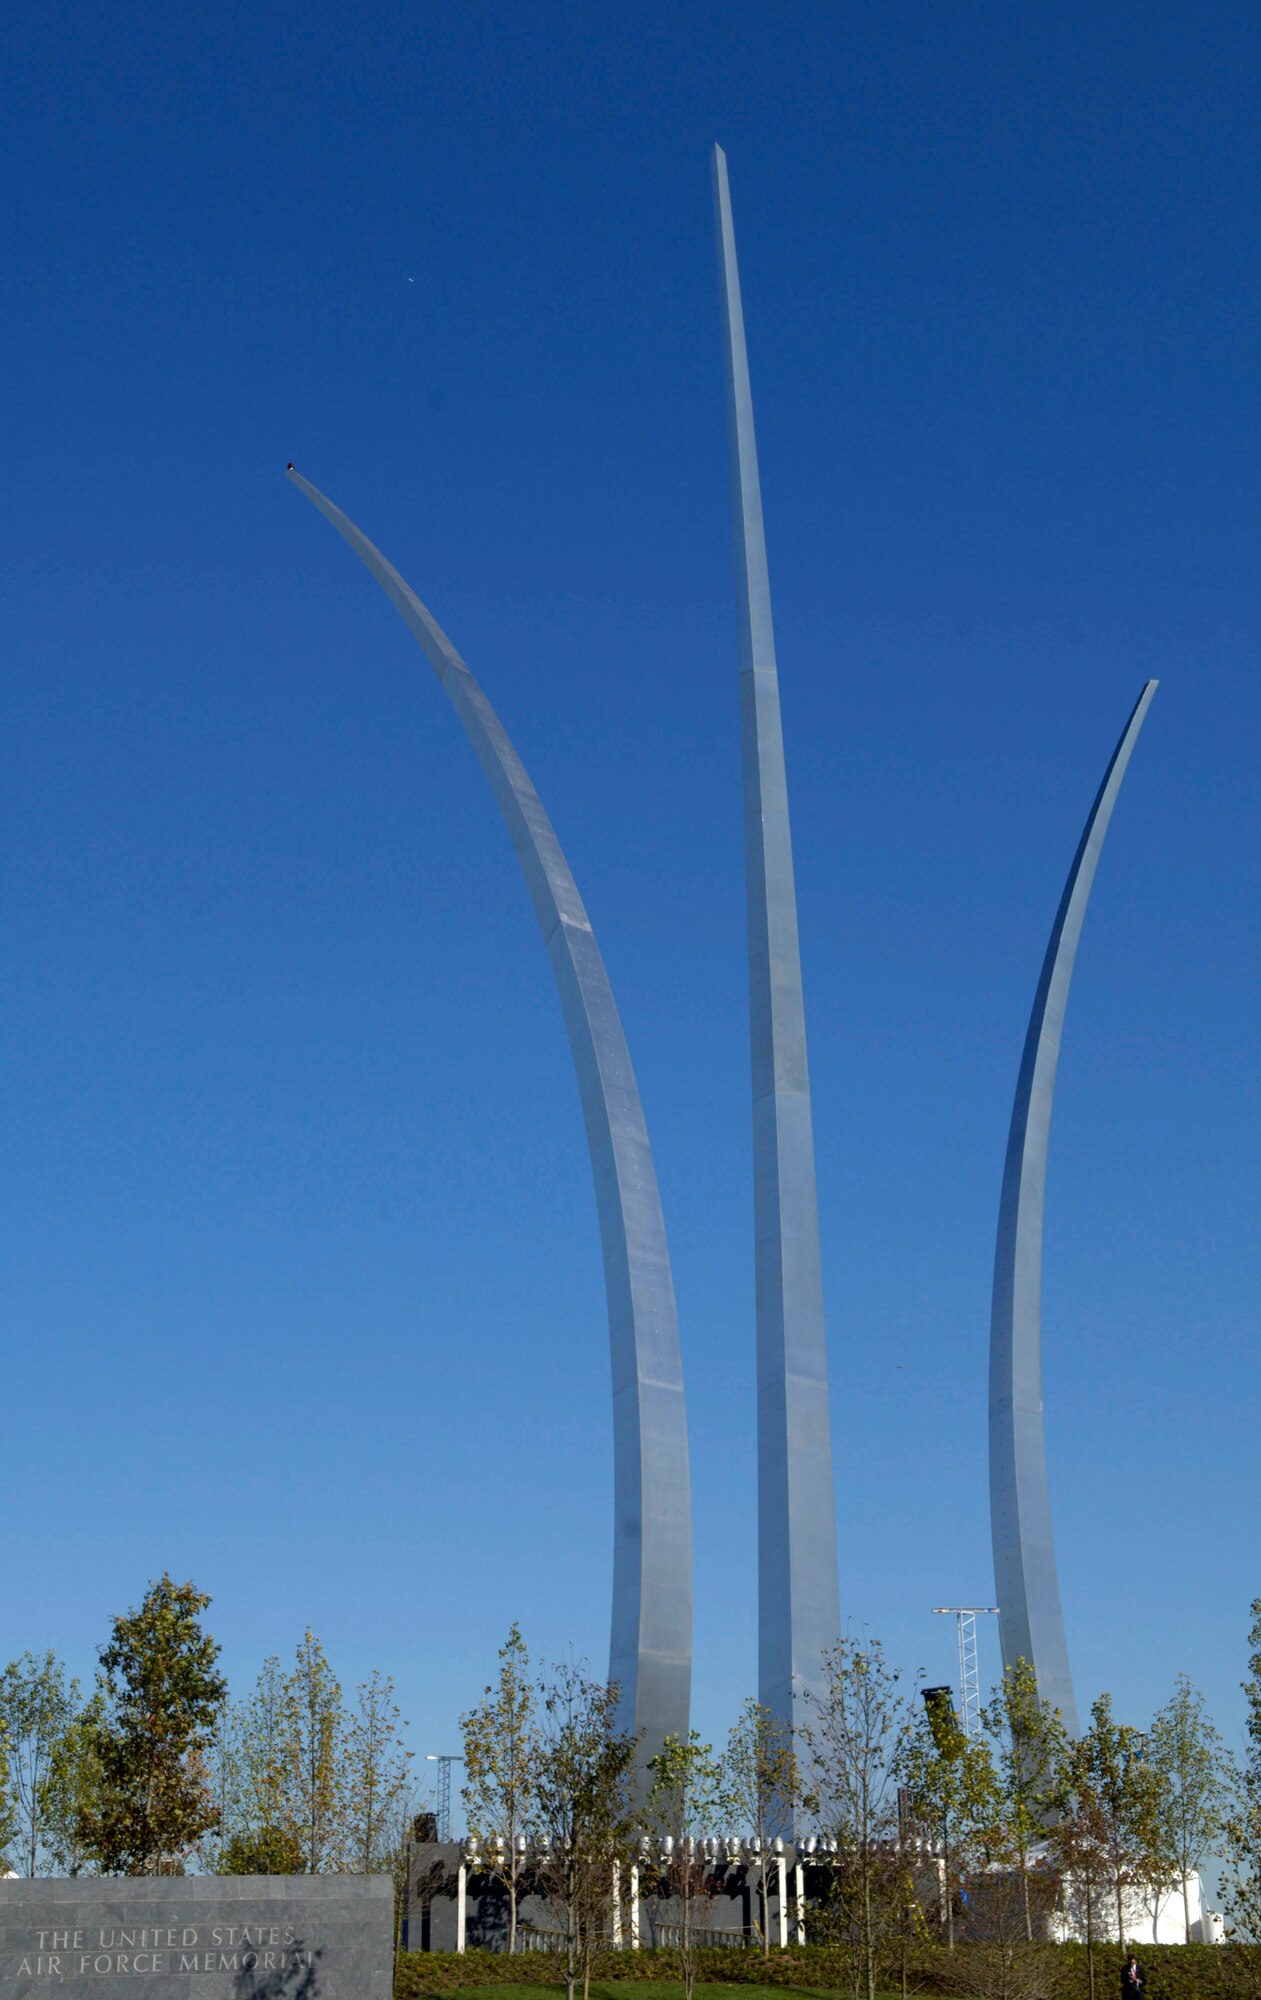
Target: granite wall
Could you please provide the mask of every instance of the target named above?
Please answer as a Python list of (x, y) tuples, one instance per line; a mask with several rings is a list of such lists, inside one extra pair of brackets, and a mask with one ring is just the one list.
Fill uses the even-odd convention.
[(68, 1991), (82, 2000), (222, 2000), (391, 2000), (393, 1946), (393, 1886), (388, 1876), (303, 1876), (28, 1879), (0, 1879), (0, 2000), (42, 2000)]

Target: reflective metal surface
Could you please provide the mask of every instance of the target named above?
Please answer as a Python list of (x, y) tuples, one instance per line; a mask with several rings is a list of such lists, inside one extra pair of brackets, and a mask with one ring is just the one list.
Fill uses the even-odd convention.
[(996, 1250), (991, 1329), (989, 1412), (991, 1525), (1004, 1666), (1024, 1658), (1034, 1667), (1041, 1696), (1058, 1708), (1071, 1734), (1078, 1734), (1078, 1715), (1067, 1649), (1051, 1526), (1043, 1414), (1040, 1321), (1044, 1198), (1052, 1105), (1065, 1008), (1085, 912), (1112, 812), (1136, 741), (1158, 684), (1147, 681), (1114, 753), (1088, 819), (1067, 880), (1044, 961), (1022, 1056), (1004, 1170)]
[(423, 649), (470, 738), (509, 830), (549, 952), (579, 1084), (597, 1198), (606, 1288), (613, 1374), (615, 1501), (612, 1627), (609, 1674), (621, 1686), (624, 1723), (641, 1734), (640, 1767), (670, 1732), (686, 1738), (689, 1726), (692, 1597), (690, 1485), (683, 1385), (672, 1277), (657, 1182), (635, 1077), (603, 961), (567, 862), (530, 779), (478, 683), (416, 594), (346, 516), (292, 468), (289, 479), (328, 518), (377, 581)]
[(753, 1101), (759, 1477), (759, 1700), (781, 1718), (800, 1722), (802, 1691), (820, 1682), (822, 1655), (839, 1634), (836, 1526), (814, 1156), (792, 854), (777, 675), (751, 395), (725, 155), (716, 146), (713, 163), (723, 316), (739, 626)]

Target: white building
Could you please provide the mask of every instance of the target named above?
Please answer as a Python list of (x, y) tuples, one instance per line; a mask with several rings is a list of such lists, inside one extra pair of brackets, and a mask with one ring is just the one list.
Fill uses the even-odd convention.
[[(1224, 1943), (1224, 1924), (1221, 1915), (1206, 1908), (1199, 1874), (1193, 1871), (1186, 1879), (1186, 1902), (1181, 1881), (1156, 1896), (1133, 1888), (1123, 1893), (1124, 1938), (1118, 1940), (1114, 1897), (1096, 1892), (1093, 1929), (1097, 1938), (1136, 1946), (1186, 1943), (1186, 1914), (1189, 1907), (1192, 1942)], [(1084, 1893), (1071, 1876), (1065, 1876), (1058, 1904), (1050, 1919), (1049, 1930), (1053, 1941), (1085, 1941)]]

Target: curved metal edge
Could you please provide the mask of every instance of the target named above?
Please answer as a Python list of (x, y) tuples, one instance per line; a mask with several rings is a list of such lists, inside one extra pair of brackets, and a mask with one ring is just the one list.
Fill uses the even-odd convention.
[(1092, 806), (1067, 879), (1044, 960), (1023, 1050), (1005, 1160), (996, 1245), (990, 1344), (989, 1429), (991, 1529), (1003, 1660), (1007, 1668), (1023, 1657), (1033, 1666), (1041, 1697), (1057, 1707), (1071, 1735), (1079, 1732), (1078, 1711), (1070, 1668), (1052, 1536), (1042, 1395), (1041, 1292), (1044, 1201), (1053, 1097), (1065, 1009), (1080, 936), (1098, 862), (1121, 784), (1158, 683), (1149, 679), (1135, 703)]
[(802, 1723), (804, 1694), (820, 1689), (824, 1653), (840, 1636), (835, 1494), (817, 1198), (803, 993), (783, 739), (750, 379), (725, 154), (715, 146), (712, 161), (722, 315), (739, 629), (752, 1071), (758, 1400), (759, 1524), (759, 1698), (781, 1721)]
[(330, 521), (379, 584), (425, 652), (472, 743), (503, 814), (543, 933), (559, 993), (580, 1091), (599, 1213), (613, 1373), (615, 1523), (610, 1677), (621, 1688), (622, 1722), (638, 1736), (640, 1776), (668, 1733), (688, 1738), (691, 1676), (692, 1556), (690, 1481), (682, 1369), (672, 1276), (658, 1186), (638, 1089), (605, 966), (570, 869), (537, 793), (491, 705), (460, 655), (413, 590), (353, 522), (291, 466), (287, 477)]

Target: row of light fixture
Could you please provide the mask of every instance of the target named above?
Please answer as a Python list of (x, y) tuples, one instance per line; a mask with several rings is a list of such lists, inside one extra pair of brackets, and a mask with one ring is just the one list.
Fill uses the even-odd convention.
[[(657, 1842), (647, 1833), (639, 1841), (639, 1862), (650, 1863), (654, 1858), (667, 1863), (682, 1853), (688, 1861), (701, 1860), (731, 1864), (783, 1858), (787, 1851), (782, 1836), (764, 1844), (757, 1836), (689, 1837), (679, 1839), (667, 1834)], [(835, 1857), (842, 1849), (835, 1838), (811, 1834), (796, 1844), (795, 1853), (798, 1861), (825, 1860)], [(512, 1846), (519, 1860), (549, 1861), (555, 1848), (549, 1840), (530, 1843), (524, 1834), (517, 1834)], [(475, 1870), (482, 1866), (483, 1859), (479, 1839), (471, 1834), (464, 1842), (463, 1857), (466, 1866)], [(506, 1843), (497, 1835), (488, 1842), (488, 1852), (493, 1864), (499, 1866), (506, 1852)], [(932, 1843), (916, 1839), (909, 1844), (917, 1852), (932, 1856), (937, 1850)], [(902, 1843), (883, 1840), (872, 1844), (882, 1852), (896, 1852)], [(569, 1843), (563, 1839), (554, 1844), (557, 1851), (564, 1852)]]

